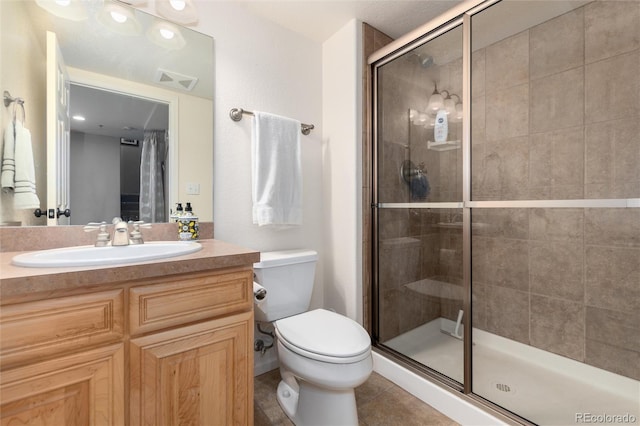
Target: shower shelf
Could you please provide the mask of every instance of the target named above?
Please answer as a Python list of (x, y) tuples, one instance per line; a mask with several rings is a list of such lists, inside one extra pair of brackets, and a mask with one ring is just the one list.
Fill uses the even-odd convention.
[(452, 140), (454, 141), (437, 142), (427, 141), (427, 148), (432, 150), (439, 151), (446, 151), (451, 150), (458, 149), (462, 146), (460, 140)]

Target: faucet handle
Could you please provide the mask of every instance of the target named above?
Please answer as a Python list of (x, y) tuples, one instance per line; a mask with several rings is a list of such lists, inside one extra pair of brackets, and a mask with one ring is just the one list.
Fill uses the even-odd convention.
[(104, 222), (91, 222), (84, 226), (84, 232), (91, 232), (97, 230), (99, 230), (96, 241), (95, 246), (98, 247), (103, 247), (109, 245), (110, 237), (107, 231), (106, 232), (107, 223), (103, 221)]
[(132, 221), (133, 229), (130, 235), (131, 244), (143, 244), (144, 242), (142, 237), (142, 233), (140, 232), (140, 228), (151, 228), (151, 224), (143, 221)]

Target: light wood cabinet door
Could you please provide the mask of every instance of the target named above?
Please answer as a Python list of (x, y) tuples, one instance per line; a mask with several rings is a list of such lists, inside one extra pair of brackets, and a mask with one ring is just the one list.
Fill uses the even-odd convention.
[(82, 425), (124, 425), (124, 358), (123, 343), (110, 346), (27, 366), (4, 371), (0, 377), (0, 422), (1, 426), (20, 425), (69, 426)]
[(48, 358), (53, 358), (73, 351), (82, 350), (87, 347), (113, 343), (122, 339), (124, 334), (124, 291), (120, 289), (2, 306), (0, 313), (0, 322), (2, 341), (0, 348), (0, 365), (3, 370)]
[(232, 313), (251, 310), (253, 303), (252, 293), (253, 274), (251, 268), (223, 273), (215, 273), (209, 272), (162, 279), (154, 279), (147, 285), (139, 285), (130, 289), (129, 296), (129, 328), (131, 335), (137, 335), (175, 326), (186, 324)]
[(130, 340), (130, 407), (131, 425), (163, 426), (180, 425), (253, 425), (253, 353), (251, 347), (253, 336), (253, 312), (244, 313)]

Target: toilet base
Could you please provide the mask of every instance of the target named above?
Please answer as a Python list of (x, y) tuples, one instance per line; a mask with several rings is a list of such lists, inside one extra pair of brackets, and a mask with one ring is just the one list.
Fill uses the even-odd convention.
[(277, 399), (284, 412), (296, 426), (309, 426), (313, 425), (324, 426), (328, 425), (337, 426), (358, 426), (358, 420), (355, 396), (353, 388), (339, 391), (325, 389), (303, 381), (298, 381), (299, 387), (299, 393), (282, 380), (277, 387)]

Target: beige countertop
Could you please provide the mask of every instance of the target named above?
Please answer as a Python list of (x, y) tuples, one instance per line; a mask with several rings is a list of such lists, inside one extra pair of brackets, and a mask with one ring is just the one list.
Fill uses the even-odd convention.
[(86, 289), (104, 284), (202, 271), (220, 268), (227, 268), (251, 265), (260, 260), (259, 252), (214, 239), (197, 241), (202, 245), (202, 249), (197, 252), (172, 258), (119, 265), (78, 267), (44, 268), (26, 268), (12, 265), (11, 261), (14, 256), (23, 252), (0, 252), (0, 296), (2, 303), (10, 303), (19, 296), (78, 289)]

